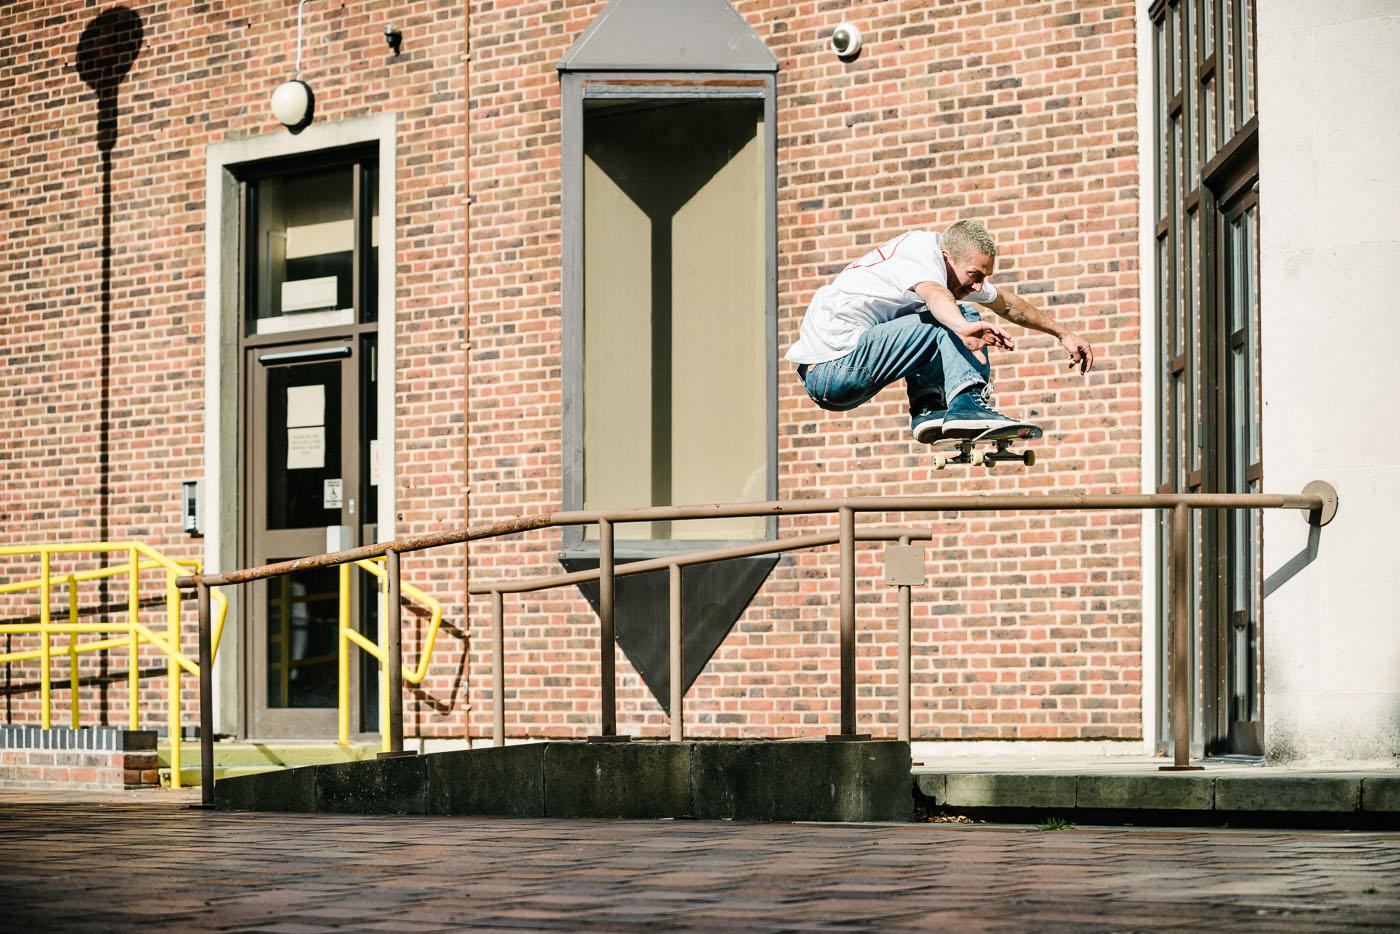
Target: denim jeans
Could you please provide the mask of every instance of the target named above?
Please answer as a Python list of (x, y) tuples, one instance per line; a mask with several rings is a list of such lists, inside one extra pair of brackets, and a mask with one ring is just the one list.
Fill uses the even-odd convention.
[[(841, 412), (860, 406), (898, 378), (906, 381), (911, 413), (917, 410), (923, 397), (941, 394), (946, 401), (970, 385), (989, 382), (990, 365), (984, 350), (974, 355), (927, 310), (914, 314), (904, 315), (872, 327), (863, 332), (856, 347), (841, 358), (799, 368), (799, 375), (811, 399), (824, 409)], [(980, 321), (980, 312), (970, 304), (958, 306), (968, 321)]]

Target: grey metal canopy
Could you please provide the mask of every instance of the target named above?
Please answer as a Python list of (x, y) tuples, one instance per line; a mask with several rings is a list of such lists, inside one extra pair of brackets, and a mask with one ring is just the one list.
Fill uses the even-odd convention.
[(777, 72), (778, 62), (760, 38), (726, 0), (612, 0), (576, 40), (557, 67), (561, 71), (662, 71)]

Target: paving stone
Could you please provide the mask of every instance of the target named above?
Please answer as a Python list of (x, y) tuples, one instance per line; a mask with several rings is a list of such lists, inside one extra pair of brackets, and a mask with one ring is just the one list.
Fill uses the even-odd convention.
[(1076, 776), (1048, 773), (1000, 774), (948, 772), (946, 776), (945, 804), (951, 807), (996, 807), (1073, 809), (1076, 805)]
[(544, 770), (545, 742), (501, 747), (455, 751), (425, 756), (429, 786), (429, 812), (437, 814), (476, 815), (496, 815), (518, 817), (545, 817), (545, 777)]
[(695, 816), (704, 819), (854, 821), (908, 821), (913, 815), (909, 745), (885, 741), (851, 742), (703, 742), (694, 744), (691, 760), (691, 790)]
[(316, 766), (311, 769), (315, 775), (316, 810), (346, 814), (424, 814), (428, 812), (427, 766), (422, 756), (402, 756)]
[(1296, 776), (1220, 776), (1215, 779), (1215, 810), (1223, 811), (1349, 812), (1359, 810), (1361, 802), (1361, 779), (1357, 777)]
[(638, 818), (682, 817), (691, 814), (689, 760), (691, 743), (546, 743), (544, 754), (544, 812), (551, 817)]
[(1210, 810), (1214, 803), (1213, 778), (1203, 773), (1169, 773), (1156, 775), (1080, 775), (1076, 781), (1076, 805), (1080, 808), (1119, 809)]
[(308, 812), (317, 810), (315, 791), (314, 769), (307, 767), (218, 779), (214, 786), (214, 807), (223, 810), (290, 811)]

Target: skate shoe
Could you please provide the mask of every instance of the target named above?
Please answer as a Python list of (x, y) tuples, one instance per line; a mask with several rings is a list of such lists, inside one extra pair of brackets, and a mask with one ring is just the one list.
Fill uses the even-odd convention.
[(994, 410), (983, 401), (982, 394), (974, 387), (958, 394), (952, 401), (943, 419), (942, 436), (965, 438), (1037, 437), (1041, 434), (1040, 429), (1028, 422), (1011, 418)]
[(941, 392), (921, 397), (911, 408), (911, 430), (917, 442), (924, 444), (930, 444), (940, 439), (947, 406)]

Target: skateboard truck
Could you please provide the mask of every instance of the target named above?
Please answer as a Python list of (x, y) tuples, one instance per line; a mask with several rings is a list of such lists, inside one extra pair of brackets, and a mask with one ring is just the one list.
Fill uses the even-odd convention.
[(957, 453), (940, 452), (933, 454), (933, 465), (935, 470), (942, 470), (949, 464), (969, 464), (973, 466), (984, 466), (990, 470), (999, 462), (1018, 462), (1028, 467), (1033, 466), (1037, 460), (1034, 450), (1015, 452), (1010, 450), (1011, 445), (1017, 438), (984, 439), (970, 438), (955, 442)]

